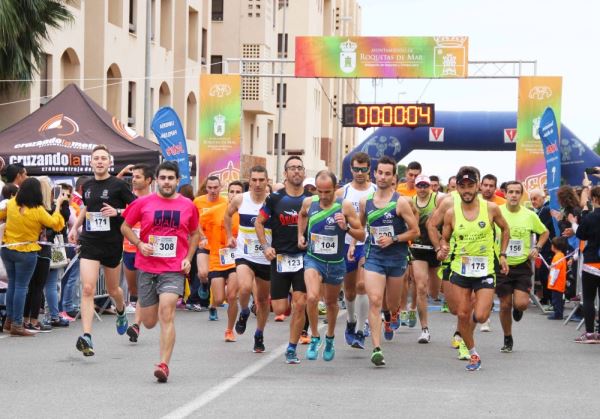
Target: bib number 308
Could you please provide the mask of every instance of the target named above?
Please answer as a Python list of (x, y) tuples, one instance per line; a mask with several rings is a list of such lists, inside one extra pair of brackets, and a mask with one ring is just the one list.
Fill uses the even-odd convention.
[(177, 243), (177, 236), (159, 236), (149, 235), (149, 242), (153, 247), (153, 252), (152, 256), (165, 258), (172, 257), (176, 257)]

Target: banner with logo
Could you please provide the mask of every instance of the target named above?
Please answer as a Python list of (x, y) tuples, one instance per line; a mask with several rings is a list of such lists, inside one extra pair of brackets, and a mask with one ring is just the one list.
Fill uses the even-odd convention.
[[(190, 178), (189, 159), (185, 135), (181, 122), (174, 109), (167, 106), (159, 109), (152, 120), (151, 128), (158, 140), (164, 160), (177, 162), (179, 168), (181, 180), (180, 185), (190, 184)], [(196, 117), (192, 115), (188, 117)]]
[(517, 117), (516, 173), (516, 179), (523, 182), (527, 192), (538, 188), (543, 190), (546, 186), (547, 181), (546, 164), (541, 139), (539, 132), (542, 115), (547, 107), (552, 107), (556, 118), (556, 126), (560, 127), (561, 120), (560, 116), (562, 88), (562, 77), (533, 77), (519, 77), (519, 97)]
[[(559, 133), (559, 129), (553, 109), (549, 107), (544, 112), (540, 120), (539, 133), (542, 143), (546, 166), (547, 178), (546, 184), (550, 200), (549, 205), (551, 209), (560, 210), (560, 205), (558, 201), (557, 193), (561, 183), (561, 155)], [(553, 217), (554, 228), (556, 236), (560, 236), (560, 232), (557, 220)]]
[(241, 100), (241, 77), (236, 75), (206, 74), (200, 77), (200, 119), (199, 166), (198, 173), (200, 183), (208, 176), (216, 175), (226, 184), (240, 178), (240, 165), (241, 119), (242, 115)]
[(468, 76), (468, 37), (460, 36), (416, 37), (360, 37), (356, 36), (344, 37), (333, 36), (327, 37), (318, 37), (303, 36), (295, 38), (295, 77), (340, 77), (363, 78), (460, 78)]

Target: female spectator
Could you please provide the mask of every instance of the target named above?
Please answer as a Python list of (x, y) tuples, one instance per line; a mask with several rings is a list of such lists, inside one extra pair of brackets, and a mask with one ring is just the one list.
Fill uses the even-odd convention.
[[(557, 195), (559, 204), (561, 208), (560, 214), (553, 210), (552, 214), (558, 221), (560, 231), (562, 235), (569, 238), (574, 236), (575, 234), (571, 227), (571, 223), (568, 221), (571, 216), (578, 218), (581, 213), (581, 208), (579, 204), (579, 199), (575, 191), (571, 186), (563, 185), (558, 190)], [(569, 240), (570, 244), (574, 250), (573, 242)]]
[[(28, 286), (34, 271), (37, 259), (37, 253), (41, 248), (37, 241), (44, 226), (60, 231), (64, 226), (64, 220), (59, 211), (55, 211), (51, 216), (43, 206), (43, 199), (40, 181), (34, 178), (27, 178), (22, 184), (15, 197), (9, 200), (6, 210), (0, 210), (0, 219), (6, 219), (6, 228), (4, 236), (4, 244), (13, 246), (1, 248), (0, 255), (6, 268), (8, 279), (8, 286), (6, 298), (7, 314), (7, 319), (4, 325), (4, 331), (9, 331), (12, 336), (34, 336), (34, 334), (23, 327), (23, 312)], [(57, 202), (57, 208), (61, 207), (65, 199), (62, 195)]]

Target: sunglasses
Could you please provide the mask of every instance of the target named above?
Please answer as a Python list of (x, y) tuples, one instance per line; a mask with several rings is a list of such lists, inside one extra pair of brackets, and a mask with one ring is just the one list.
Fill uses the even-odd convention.
[(426, 189), (431, 185), (424, 183), (420, 183), (416, 185), (416, 188), (421, 189)]
[(353, 172), (358, 173), (367, 173), (369, 171), (369, 167), (356, 167), (352, 166), (351, 169)]

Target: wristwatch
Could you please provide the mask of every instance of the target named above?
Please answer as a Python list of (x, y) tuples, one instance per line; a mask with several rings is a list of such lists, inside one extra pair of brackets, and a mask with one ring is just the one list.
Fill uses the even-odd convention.
[(116, 209), (117, 215), (120, 216), (121, 216), (122, 212), (122, 209), (118, 208), (120, 209)]
[(398, 243), (399, 241), (399, 239), (397, 235), (394, 235), (392, 239), (394, 243)]
[(348, 223), (347, 226), (345, 230), (346, 233), (350, 231), (351, 227)]
[(504, 257), (506, 258), (507, 256), (507, 254), (505, 253), (500, 253), (499, 256)]

